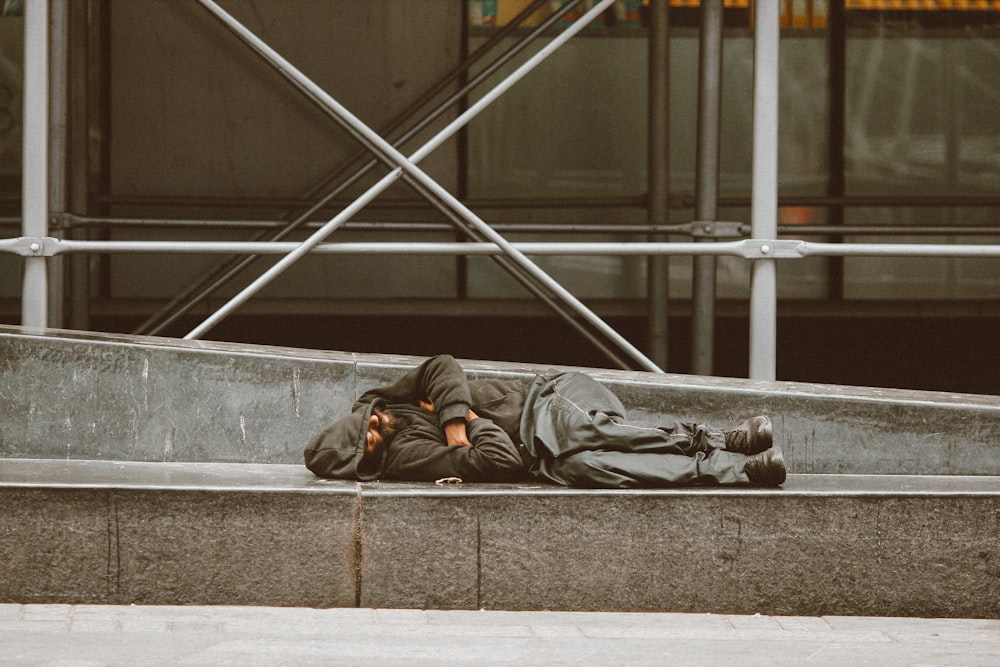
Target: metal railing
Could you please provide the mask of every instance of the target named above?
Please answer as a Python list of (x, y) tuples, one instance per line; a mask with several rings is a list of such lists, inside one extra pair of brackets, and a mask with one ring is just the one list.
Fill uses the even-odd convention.
[[(417, 130), (392, 143), (366, 125), (212, 0), (197, 0), (208, 11), (375, 155), (347, 185), (381, 162), (390, 169), (378, 182), (324, 223), (311, 222), (309, 218), (338, 197), (348, 187), (341, 184), (302, 215), (289, 222), (245, 221), (234, 224), (281, 229), (266, 240), (226, 242), (172, 241), (101, 241), (60, 239), (49, 234), (50, 214), (48, 196), (48, 2), (25, 3), (25, 86), (24, 167), (22, 237), (0, 239), (0, 251), (24, 257), (22, 324), (35, 327), (47, 327), (48, 297), (47, 258), (69, 253), (176, 253), (225, 254), (242, 256), (283, 255), (279, 260), (184, 337), (198, 339), (307, 253), (328, 254), (385, 254), (478, 255), (491, 257), (621, 366), (661, 372), (661, 368), (529, 259), (528, 255), (628, 255), (656, 258), (683, 254), (697, 258), (738, 257), (751, 261), (750, 334), (750, 378), (774, 380), (776, 353), (776, 261), (821, 256), (1000, 257), (1000, 245), (975, 245), (827, 243), (779, 239), (777, 184), (778, 3), (756, 2), (754, 22), (754, 98), (753, 173), (750, 226), (716, 221), (717, 194), (706, 197), (700, 186), (695, 210), (709, 219), (681, 226), (655, 225), (638, 226), (639, 234), (691, 233), (708, 225), (716, 236), (724, 225), (728, 236), (751, 235), (749, 239), (716, 242), (512, 243), (418, 167), (418, 163), (612, 4), (613, 0), (601, 0), (408, 157), (397, 148)], [(399, 179), (408, 183), (450, 221), (451, 228), (464, 232), (471, 241), (450, 243), (328, 243), (324, 239), (350, 222), (359, 211)], [(836, 227), (795, 227), (795, 233), (863, 234), (884, 233), (884, 229)], [(112, 223), (142, 224), (136, 221), (76, 217), (58, 213), (64, 224)], [(311, 229), (305, 241), (282, 241), (292, 230)], [(230, 263), (223, 273), (230, 276), (246, 267), (246, 259)], [(707, 129), (698, 151), (712, 151), (712, 139)], [(704, 0), (707, 24), (710, 10), (721, 8), (721, 1)], [(714, 259), (698, 269), (702, 275), (714, 275)], [(664, 0), (652, 2), (654, 11), (666, 11)], [(203, 221), (204, 225), (224, 224), (217, 221)]]

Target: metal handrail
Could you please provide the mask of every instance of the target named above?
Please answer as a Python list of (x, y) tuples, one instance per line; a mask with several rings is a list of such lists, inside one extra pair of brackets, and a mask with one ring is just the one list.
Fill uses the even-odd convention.
[[(748, 236), (751, 227), (744, 223), (723, 223), (731, 226), (722, 234), (706, 234), (697, 228), (706, 224), (719, 225), (718, 221), (693, 221), (667, 225), (596, 223), (573, 223), (501, 222), (490, 224), (497, 231), (529, 233), (574, 234), (586, 233), (603, 234), (667, 234), (701, 236)], [(779, 235), (809, 236), (897, 236), (933, 236), (1000, 235), (1000, 225), (913, 225), (891, 224), (874, 226), (870, 225), (846, 225), (778, 224)], [(50, 216), (57, 227), (68, 228), (99, 226), (106, 227), (220, 229), (244, 230), (284, 228), (286, 223), (274, 220), (170, 219), (155, 219), (82, 216), (65, 213)], [(353, 220), (342, 225), (344, 230), (373, 231), (452, 232), (455, 226), (444, 223), (420, 221), (362, 221)], [(0, 218), (0, 225), (21, 226), (21, 217)], [(323, 224), (320, 220), (303, 223), (300, 229), (317, 229)]]
[[(739, 241), (708, 243), (676, 242), (530, 242), (509, 244), (519, 252), (532, 256), (587, 255), (635, 256), (729, 256), (747, 259), (797, 259), (818, 256), (1000, 257), (1000, 244), (893, 244), (829, 243), (787, 240), (746, 239)], [(302, 246), (299, 242), (198, 241), (103, 241), (69, 240), (52, 237), (20, 237), (0, 239), (0, 251), (25, 256), (52, 256), (69, 253), (108, 253), (241, 254), (286, 255)], [(504, 256), (504, 250), (493, 243), (459, 242), (338, 242), (314, 244), (309, 251), (316, 254), (359, 255), (387, 254), (493, 256)]]
[[(868, 208), (888, 207), (899, 208), (937, 208), (944, 207), (969, 208), (1000, 207), (1000, 196), (992, 195), (789, 195), (779, 196), (778, 207), (793, 206)], [(94, 204), (138, 207), (211, 208), (271, 208), (304, 207), (312, 204), (310, 200), (286, 197), (170, 196), (113, 195), (93, 197)], [(585, 197), (563, 198), (559, 197), (469, 198), (467, 202), (478, 209), (510, 209), (533, 208), (541, 209), (608, 208), (646, 208), (647, 200), (645, 193), (620, 196)], [(385, 209), (403, 208), (408, 209), (429, 207), (425, 201), (411, 198), (379, 200), (373, 207)], [(670, 193), (671, 209), (694, 209), (695, 195), (687, 191)], [(749, 208), (751, 200), (749, 196), (724, 195), (719, 198), (719, 208)], [(342, 206), (350, 202), (344, 200), (333, 200), (330, 205)], [(10, 202), (18, 201), (16, 197), (9, 197)]]

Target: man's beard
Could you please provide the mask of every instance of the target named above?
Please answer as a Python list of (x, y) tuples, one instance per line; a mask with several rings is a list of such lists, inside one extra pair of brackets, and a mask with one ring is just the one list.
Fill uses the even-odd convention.
[(371, 413), (378, 418), (378, 430), (381, 437), (381, 442), (375, 451), (364, 453), (358, 467), (359, 473), (372, 474), (377, 471), (388, 447), (398, 434), (413, 424), (414, 420), (412, 415), (397, 412), (389, 409), (383, 410), (376, 408)]
[[(398, 434), (410, 426), (414, 423), (414, 417), (410, 414), (403, 412), (398, 412), (391, 409), (387, 409), (383, 411), (377, 410), (374, 412), (380, 416), (380, 432), (383, 439), (383, 447), (388, 447)], [(384, 415), (387, 419), (384, 423), (381, 418)]]

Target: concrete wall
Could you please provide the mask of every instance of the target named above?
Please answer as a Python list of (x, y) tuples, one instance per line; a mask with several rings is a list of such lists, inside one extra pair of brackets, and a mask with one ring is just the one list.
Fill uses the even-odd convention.
[[(0, 602), (227, 604), (409, 608), (608, 610), (828, 615), (999, 617), (996, 563), (1000, 536), (1000, 408), (997, 398), (594, 370), (630, 407), (633, 420), (647, 422), (680, 417), (723, 424), (745, 413), (771, 412), (792, 473), (783, 488), (703, 487), (622, 491), (570, 489), (539, 483), (446, 485), (321, 480), (301, 466), (301, 448), (311, 434), (347, 408), (359, 392), (397, 376), (420, 359), (70, 332), (36, 332), (0, 327)], [(534, 369), (515, 364), (468, 362), (469, 375), (529, 377)]]
[(546, 484), (476, 484), (452, 486), (382, 482), (365, 484), (317, 479), (298, 465), (122, 462), (0, 459), (0, 602), (271, 605), (329, 607), (598, 610), (791, 615), (862, 615), (1000, 618), (997, 578), (1000, 553), (1000, 477), (793, 475), (781, 490), (742, 487), (654, 489), (621, 491), (568, 489)]
[[(0, 327), (0, 457), (160, 461), (301, 463), (301, 450), (311, 435), (347, 411), (358, 394), (395, 377), (422, 359), (168, 339), (68, 332), (32, 332), (16, 327)], [(635, 421), (643, 423), (680, 419), (725, 425), (751, 414), (771, 414), (791, 473), (1000, 475), (1000, 401), (998, 397), (616, 371), (594, 369), (591, 373), (619, 395)], [(469, 376), (514, 376), (528, 378), (541, 367), (495, 362), (465, 362)]]

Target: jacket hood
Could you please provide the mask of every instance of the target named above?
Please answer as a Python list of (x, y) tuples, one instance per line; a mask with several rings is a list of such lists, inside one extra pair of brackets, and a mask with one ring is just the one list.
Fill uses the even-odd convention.
[(382, 406), (382, 401), (374, 401), (356, 407), (351, 414), (335, 422), (314, 436), (305, 448), (304, 457), (306, 467), (318, 476), (326, 478), (367, 481), (381, 478), (384, 456), (384, 451), (379, 452), (378, 461), (365, 463), (364, 469), (361, 468), (369, 420), (374, 409)]

